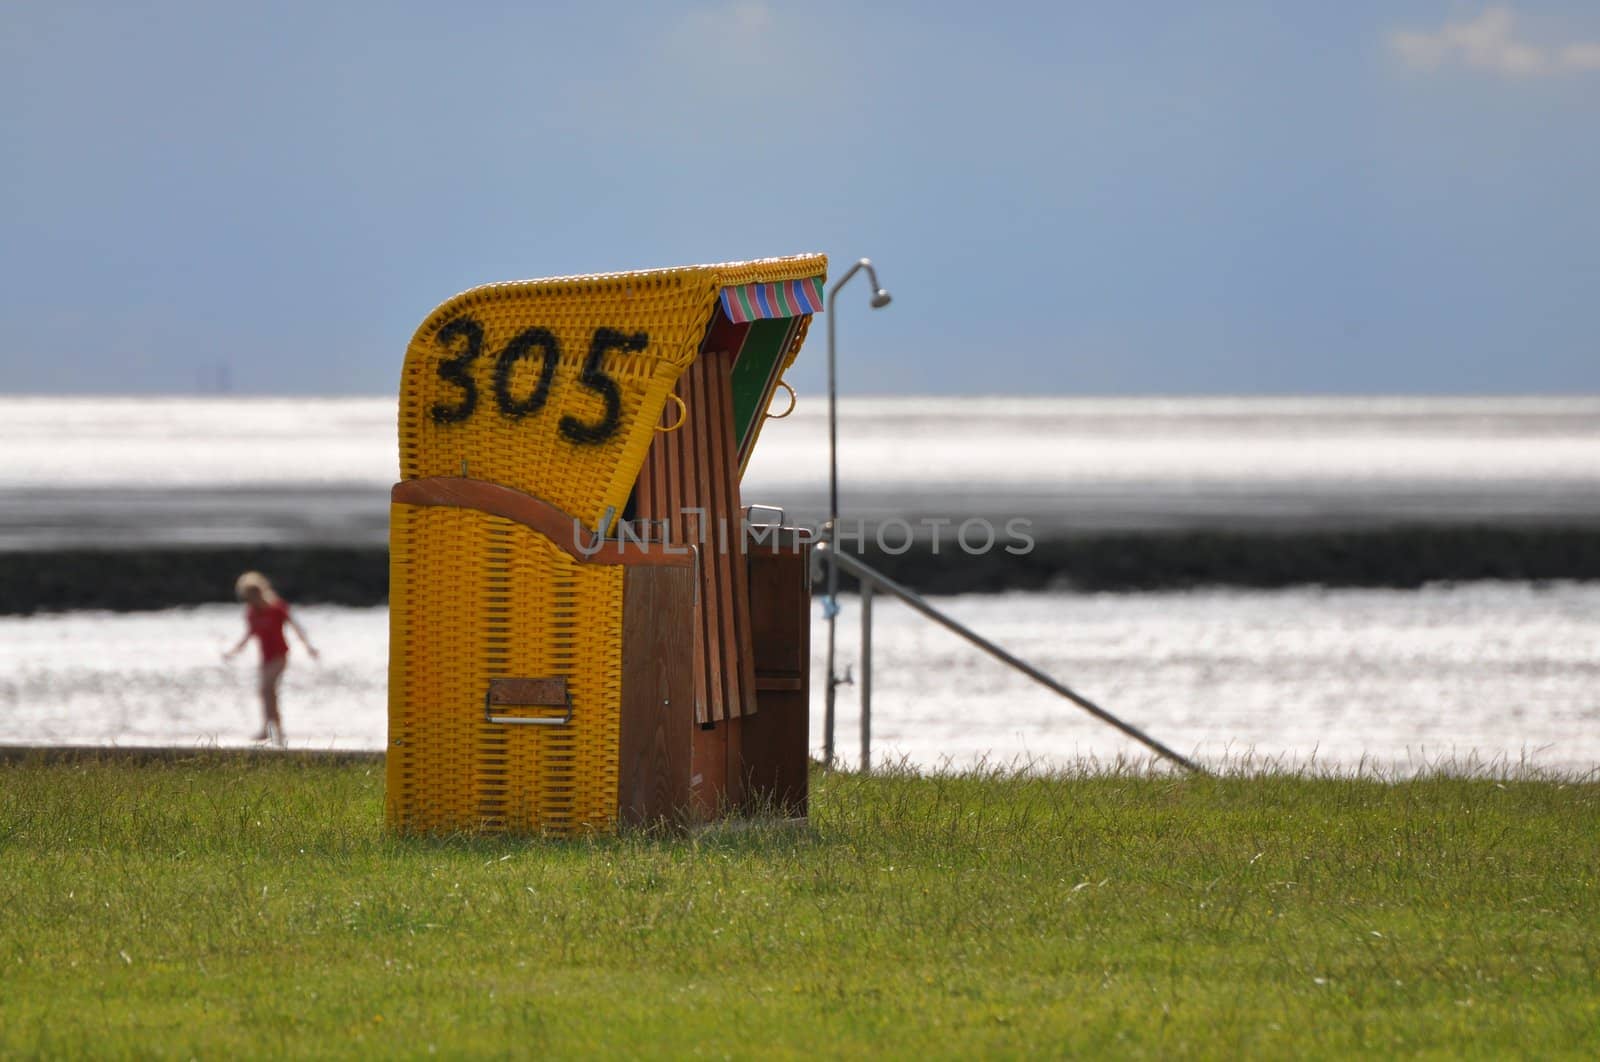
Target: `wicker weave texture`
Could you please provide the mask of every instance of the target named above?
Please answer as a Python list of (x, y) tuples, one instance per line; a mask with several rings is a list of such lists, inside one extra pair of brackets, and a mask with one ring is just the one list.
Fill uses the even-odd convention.
[[(824, 256), (809, 255), (741, 263), (495, 284), (472, 289), (447, 301), (426, 318), (409, 345), (402, 376), (399, 416), (401, 478), (461, 474), (522, 489), (552, 503), (598, 529), (607, 510), (620, 511), (643, 462), (662, 409), (681, 371), (694, 359), (723, 286), (812, 276), (826, 268)], [(575, 438), (572, 425), (597, 429), (598, 438)], [(615, 408), (604, 392), (614, 386)], [(546, 357), (555, 362), (546, 379)]]
[[(614, 828), (617, 812), (623, 567), (581, 564), (531, 528), (475, 510), (398, 504), (391, 507), (391, 603), (387, 820), (404, 832), (507, 831), (561, 834)], [(490, 724), (484, 719), (484, 695), (491, 677), (565, 677), (572, 702), (572, 720), (560, 726)]]

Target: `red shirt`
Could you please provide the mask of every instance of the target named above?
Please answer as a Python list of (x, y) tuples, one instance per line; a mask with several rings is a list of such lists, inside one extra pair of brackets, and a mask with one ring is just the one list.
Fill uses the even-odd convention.
[(281, 599), (271, 603), (247, 608), (247, 622), (251, 633), (259, 642), (263, 663), (287, 657), (288, 645), (284, 632), (284, 627), (289, 618), (288, 605)]

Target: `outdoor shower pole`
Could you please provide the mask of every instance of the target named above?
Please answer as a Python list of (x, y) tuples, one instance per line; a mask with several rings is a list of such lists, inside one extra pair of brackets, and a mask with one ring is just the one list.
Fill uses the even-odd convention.
[(872, 684), (872, 624), (873, 584), (868, 580), (860, 580), (861, 631), (859, 691), (860, 695), (860, 718), (859, 722), (860, 750), (859, 770), (863, 774), (869, 773), (871, 768), (871, 706)]
[(866, 270), (873, 287), (872, 308), (880, 308), (890, 302), (890, 294), (880, 286), (871, 259), (861, 258), (829, 289), (826, 309), (828, 332), (829, 499), (829, 518), (822, 537), (828, 543), (827, 556), (826, 594), (824, 600), (824, 614), (828, 624), (824, 728), (824, 765), (831, 769), (834, 763), (834, 743), (836, 687), (840, 684), (835, 672), (835, 655), (838, 570), (834, 559), (838, 526), (836, 336), (837, 296), (840, 289), (859, 271)]

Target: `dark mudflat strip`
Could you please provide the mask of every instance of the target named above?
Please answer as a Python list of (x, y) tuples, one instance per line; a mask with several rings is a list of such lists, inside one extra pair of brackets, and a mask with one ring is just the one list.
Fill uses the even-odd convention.
[(228, 761), (264, 761), (327, 765), (340, 765), (384, 762), (384, 752), (380, 750), (347, 750), (279, 749), (267, 747), (128, 747), (106, 746), (34, 746), (0, 745), (0, 765), (23, 765), (90, 763), (109, 763), (138, 765), (200, 762), (213, 763)]
[[(925, 593), (944, 594), (1066, 588), (1088, 591), (1129, 591), (1214, 586), (1269, 588), (1308, 584), (1342, 587), (1414, 588), (1430, 582), (1489, 580), (1600, 580), (1600, 525), (1577, 526), (1421, 526), (1293, 532), (1237, 530), (1131, 531), (1041, 537), (1030, 552), (1016, 556), (999, 547), (975, 557), (947, 539), (935, 553), (929, 540), (914, 541), (905, 553), (889, 554), (869, 540), (862, 557), (897, 580)], [(188, 547), (92, 550), (0, 552), (0, 615), (82, 609), (131, 611), (231, 601), (234, 578), (245, 569), (266, 572), (290, 602), (374, 606), (387, 600), (388, 562), (384, 548), (306, 545), (246, 548)]]
[(232, 547), (177, 546), (151, 548), (0, 552), (0, 614), (89, 609), (131, 611), (234, 601), (234, 581), (241, 572), (255, 570), (266, 573), (280, 593), (293, 604), (330, 603), (367, 606), (385, 603), (388, 591), (388, 559), (385, 547), (308, 546)]
[(1015, 556), (999, 549), (974, 557), (947, 541), (936, 557), (924, 544), (899, 556), (868, 547), (862, 558), (891, 577), (925, 593), (949, 594), (1011, 590), (1072, 589), (1086, 591), (1131, 591), (1223, 586), (1263, 589), (1301, 585), (1411, 589), (1430, 583), (1487, 580), (1539, 581), (1600, 579), (1600, 526), (1418, 526), (1392, 528), (1287, 531), (1203, 530), (1098, 533), (1040, 539), (1029, 553)]

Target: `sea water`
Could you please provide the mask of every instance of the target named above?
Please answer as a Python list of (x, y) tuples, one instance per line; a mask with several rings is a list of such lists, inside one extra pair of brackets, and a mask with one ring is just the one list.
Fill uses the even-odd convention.
[[(1287, 529), (1405, 522), (1600, 521), (1600, 397), (1453, 399), (847, 399), (841, 403), (839, 471), (844, 515), (1025, 515), (1041, 530), (1229, 525)], [(1406, 591), (1309, 589), (1089, 595), (1058, 593), (944, 599), (942, 607), (1177, 750), (1218, 762), (1241, 757), (1352, 768), (1363, 763), (1406, 769), (1446, 761), (1524, 762), (1578, 772), (1600, 766), (1600, 586), (1480, 584)], [(397, 476), (394, 399), (78, 398), (0, 398), (0, 549), (95, 545), (385, 541), (388, 487)], [(223, 664), (218, 653), (243, 631), (236, 605), (127, 615), (92, 613), (0, 618), (0, 743), (241, 744), (259, 726), (250, 661)], [(930, 768), (983, 761), (1058, 764), (1144, 754), (1140, 746), (882, 597), (875, 608), (874, 757)], [(382, 748), (385, 730), (386, 612), (314, 606), (296, 611), (326, 653), (318, 664), (297, 653), (284, 684), (285, 718), (292, 743), (306, 747)], [(794, 417), (767, 422), (745, 481), (745, 501), (784, 505), (794, 520), (821, 516), (827, 485), (826, 405), (805, 394)], [(853, 686), (841, 687), (836, 746), (847, 763), (858, 754)], [(839, 631), (840, 670), (855, 664), (857, 610), (847, 597)], [(821, 691), (822, 622), (814, 616), (813, 691)], [(812, 749), (821, 749), (821, 695), (813, 694)]]
[[(1065, 399), (862, 398), (841, 401), (838, 456), (841, 510), (846, 517), (1026, 517), (1042, 531), (1235, 526), (1299, 529), (1414, 522), (1600, 521), (1600, 397), (1561, 398)], [(0, 398), (0, 549), (155, 543), (383, 543), (386, 534), (388, 488), (398, 476), (394, 399), (24, 398)], [(806, 395), (791, 418), (766, 421), (744, 481), (744, 501), (782, 506), (793, 520), (817, 522), (826, 512), (828, 469), (826, 403)]]
[[(1600, 585), (1482, 583), (1415, 590), (1192, 591), (1127, 594), (1012, 594), (935, 599), (938, 606), (1179, 752), (1210, 762), (1401, 773), (1437, 767), (1530, 767), (1573, 774), (1600, 769)], [(238, 607), (218, 605), (138, 614), (75, 613), (0, 618), (0, 743), (237, 746), (260, 725), (252, 659), (224, 663), (219, 654), (244, 631)], [(981, 763), (1049, 768), (1148, 756), (1145, 748), (896, 603), (879, 598), (874, 607), (872, 738), (873, 760), (926, 770), (957, 769)], [(285, 726), (294, 747), (381, 749), (386, 729), (387, 610), (308, 606), (295, 611), (323, 655), (313, 662), (297, 646), (282, 689)], [(858, 686), (841, 686), (835, 740), (843, 763), (859, 759)], [(847, 595), (838, 621), (839, 669), (859, 678), (857, 601)], [(822, 750), (824, 624), (814, 615), (811, 748)]]

